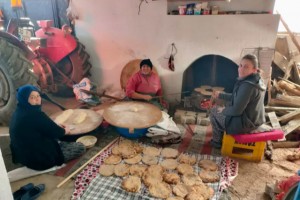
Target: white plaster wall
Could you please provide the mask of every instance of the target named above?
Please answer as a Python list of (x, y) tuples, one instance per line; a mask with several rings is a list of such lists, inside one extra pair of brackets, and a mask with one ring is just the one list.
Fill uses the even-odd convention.
[[(119, 79), (122, 68), (128, 62), (133, 59), (142, 58), (150, 58), (161, 76), (163, 87), (165, 93), (173, 93), (181, 91), (182, 78), (183, 71), (194, 61), (201, 56), (208, 54), (220, 54), (238, 63), (243, 48), (264, 47), (274, 48), (279, 18), (277, 15), (226, 15), (204, 16), (181, 16), (167, 15), (167, 1), (162, 0), (154, 1), (149, 1), (142, 4), (140, 15), (138, 15), (138, 8), (140, 0), (73, 0), (73, 9), (76, 9), (79, 14), (80, 19), (76, 21), (76, 33), (81, 42), (86, 45), (87, 51), (91, 54), (92, 71), (92, 78), (97, 84), (102, 86), (110, 84), (113, 84), (115, 88), (120, 88), (120, 83)], [(175, 43), (178, 52), (175, 57), (175, 72), (170, 71), (167, 67), (167, 58), (170, 53), (171, 43)], [(176, 101), (172, 95), (172, 99), (167, 100)], [(175, 99), (179, 100), (179, 94)]]

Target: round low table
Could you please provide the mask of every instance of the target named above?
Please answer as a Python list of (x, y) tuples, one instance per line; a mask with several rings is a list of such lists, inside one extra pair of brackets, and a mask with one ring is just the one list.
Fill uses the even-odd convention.
[[(69, 118), (60, 125), (69, 126), (70, 128), (70, 135), (77, 135), (86, 133), (90, 132), (94, 130), (102, 123), (103, 119), (97, 112), (92, 110), (86, 109), (73, 109), (73, 111), (72, 115), (68, 117)], [(87, 114), (84, 121), (79, 124), (75, 124), (74, 125), (73, 120), (81, 113), (84, 112)], [(63, 113), (65, 111), (61, 111), (51, 115), (50, 118), (55, 122), (56, 117), (57, 117)]]
[(126, 137), (131, 138), (137, 138), (142, 136), (146, 134), (148, 128), (156, 124), (161, 120), (162, 116), (161, 110), (157, 107), (151, 104), (137, 101), (127, 101), (125, 102), (119, 102), (112, 105), (104, 110), (103, 117), (108, 123), (116, 127), (120, 134)]

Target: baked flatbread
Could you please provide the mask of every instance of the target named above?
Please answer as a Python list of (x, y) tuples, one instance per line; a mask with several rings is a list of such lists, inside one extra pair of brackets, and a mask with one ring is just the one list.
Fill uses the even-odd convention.
[(184, 174), (182, 177), (182, 179), (183, 183), (187, 185), (188, 186), (190, 186), (202, 184), (202, 181), (198, 174), (192, 173), (190, 174)]
[(174, 197), (169, 197), (165, 200), (184, 200), (184, 198), (176, 196), (172, 196)]
[(122, 140), (121, 142), (120, 140), (118, 151), (119, 149), (120, 154), (122, 157), (122, 158), (126, 159), (135, 157), (138, 154), (135, 148), (134, 149), (134, 145), (132, 141), (128, 140)]
[(104, 176), (110, 176), (114, 174), (114, 169), (115, 165), (110, 165), (102, 164), (99, 169), (99, 173)]
[(144, 173), (143, 177), (143, 181), (146, 186), (149, 187), (151, 185), (158, 183), (158, 182), (162, 182), (163, 178), (162, 177), (164, 170), (162, 166), (158, 165), (152, 165), (148, 167)]
[(164, 173), (163, 175), (163, 179), (166, 183), (173, 184), (178, 184), (180, 182), (180, 178), (178, 174), (176, 173)]
[(146, 147), (143, 149), (143, 153), (144, 155), (155, 156), (159, 156), (161, 152), (161, 149), (160, 148), (152, 147)]
[(150, 185), (155, 185), (161, 182), (162, 182), (163, 179), (162, 176), (152, 176), (149, 174), (148, 174), (145, 172), (142, 178), (144, 184), (148, 187), (152, 186)]
[(120, 156), (116, 155), (111, 155), (103, 161), (105, 162), (103, 163), (107, 164), (111, 164), (109, 165), (114, 164), (114, 165), (120, 163), (122, 159)]
[(170, 148), (163, 148), (161, 152), (162, 157), (167, 158), (177, 158), (178, 154), (178, 150)]
[(144, 155), (142, 159), (142, 161), (144, 164), (151, 165), (156, 165), (158, 162), (158, 157), (154, 156), (146, 155)]
[(117, 145), (113, 147), (112, 150), (112, 154), (116, 155), (120, 155), (119, 148), (119, 146)]
[(178, 184), (174, 186), (173, 189), (173, 193), (178, 196), (184, 198), (189, 192), (188, 187), (186, 185), (182, 184)]
[(124, 159), (124, 162), (128, 164), (135, 164), (139, 163), (142, 159), (142, 158), (141, 154), (137, 154), (135, 157), (127, 159)]
[(204, 198), (205, 199), (211, 199), (213, 197), (214, 191), (211, 187), (208, 186), (203, 183), (199, 185), (195, 185), (190, 187), (191, 191), (197, 192), (197, 193), (201, 194)]
[(164, 167), (166, 169), (172, 170), (176, 169), (176, 168), (178, 165), (178, 163), (176, 159), (166, 159), (164, 160), (160, 163), (162, 167)]
[(199, 174), (199, 175), (204, 183), (211, 183), (219, 181), (220, 178), (219, 173), (218, 171), (202, 170), (201, 170)]
[(167, 183), (161, 182), (150, 186), (149, 188), (149, 192), (151, 196), (164, 199), (169, 197), (172, 193), (171, 187)]
[(128, 192), (132, 192), (136, 193), (139, 192), (139, 191), (141, 187), (141, 181), (139, 177), (133, 176), (129, 176), (129, 177), (123, 180), (121, 187)]
[(199, 167), (200, 167), (206, 170), (214, 171), (218, 170), (218, 166), (214, 161), (210, 160), (202, 160), (198, 162)]
[(131, 165), (129, 169), (131, 175), (135, 176), (142, 177), (147, 168), (147, 166), (145, 165)]
[(129, 173), (129, 165), (122, 163), (121, 164), (117, 164), (114, 169), (114, 174), (117, 176), (124, 177), (122, 176), (127, 176)]
[(157, 177), (161, 177), (164, 171), (163, 167), (160, 165), (152, 165), (148, 167), (146, 171), (146, 173), (152, 176)]
[(189, 174), (194, 173), (194, 170), (192, 166), (188, 164), (179, 164), (176, 169), (177, 169), (178, 173), (181, 174)]
[(205, 200), (203, 196), (199, 193), (194, 191), (190, 192), (186, 197), (185, 200)]
[(189, 164), (190, 165), (194, 165), (196, 162), (196, 157), (197, 156), (193, 155), (180, 154), (180, 156), (178, 158), (179, 163)]

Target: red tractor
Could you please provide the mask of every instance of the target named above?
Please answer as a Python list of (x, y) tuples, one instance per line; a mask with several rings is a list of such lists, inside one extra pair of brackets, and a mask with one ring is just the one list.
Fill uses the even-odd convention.
[[(72, 87), (74, 83), (78, 83), (81, 79), (90, 75), (89, 72), (91, 65), (89, 62), (89, 55), (86, 53), (85, 48), (75, 37), (71, 35), (71, 27), (65, 26), (60, 29), (52, 27), (52, 21), (39, 21), (38, 23), (41, 28), (33, 33), (33, 26), (28, 18), (25, 19), (11, 20), (9, 24), (6, 32), (0, 30), (0, 124), (8, 124), (12, 113), (16, 105), (16, 89), (25, 84), (29, 84), (38, 85), (44, 91), (50, 92), (59, 95), (72, 95)], [(35, 33), (35, 37), (31, 36)]]

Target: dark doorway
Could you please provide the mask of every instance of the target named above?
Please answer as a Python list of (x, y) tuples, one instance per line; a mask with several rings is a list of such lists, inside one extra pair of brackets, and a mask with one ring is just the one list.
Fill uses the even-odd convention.
[[(234, 84), (238, 76), (238, 65), (231, 60), (223, 56), (210, 54), (212, 55), (206, 55), (201, 57), (196, 60), (184, 71), (183, 78), (182, 87), (182, 91), (188, 91), (193, 92), (195, 88), (199, 87), (203, 85), (208, 85), (216, 87), (224, 87), (226, 92), (232, 92)], [(185, 93), (183, 97), (188, 96), (192, 93)]]

